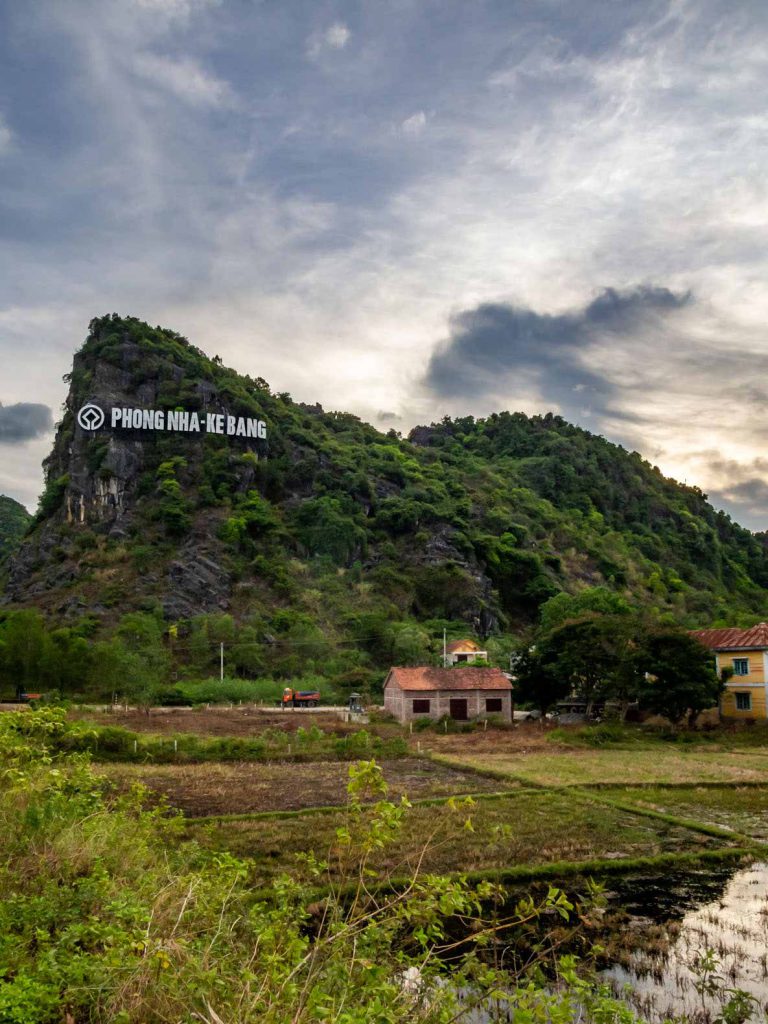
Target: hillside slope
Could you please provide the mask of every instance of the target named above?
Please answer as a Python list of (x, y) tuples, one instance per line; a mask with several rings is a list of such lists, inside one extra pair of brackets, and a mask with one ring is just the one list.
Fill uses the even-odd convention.
[[(699, 490), (669, 481), (640, 457), (550, 415), (530, 418), (518, 413), (500, 413), (478, 421), (466, 418), (414, 429), (408, 439), (379, 432), (350, 414), (323, 411), (271, 392), (265, 381), (236, 374), (169, 331), (113, 315), (92, 321), (88, 338), (74, 360), (65, 412), (45, 467), (47, 482), (34, 529), (10, 563), (4, 603), (38, 606), (56, 619), (75, 621), (86, 613), (94, 629), (108, 629), (132, 609), (156, 612), (170, 622), (223, 613), (270, 641), (305, 635), (307, 657), (317, 637), (357, 648), (343, 660), (389, 657), (378, 647), (385, 623), (414, 628), (422, 622), (434, 636), (446, 620), (485, 635), (533, 621), (542, 602), (558, 591), (603, 584), (692, 626), (766, 611), (768, 561), (762, 540), (713, 509)], [(134, 428), (84, 430), (75, 415), (88, 402), (105, 409), (183, 410), (200, 416), (247, 417), (267, 423), (266, 438)]]
[(23, 505), (11, 498), (0, 494), (0, 563), (18, 547), (24, 534), (33, 519)]

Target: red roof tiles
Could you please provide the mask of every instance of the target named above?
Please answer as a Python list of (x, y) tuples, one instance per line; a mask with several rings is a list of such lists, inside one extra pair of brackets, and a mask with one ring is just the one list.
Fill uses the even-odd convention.
[(499, 668), (438, 668), (426, 666), (419, 667), (395, 667), (390, 670), (384, 685), (392, 683), (405, 691), (476, 690), (511, 690), (511, 682)]
[(727, 628), (691, 631), (691, 635), (697, 639), (705, 646), (713, 650), (768, 649), (768, 624), (764, 622), (747, 629)]

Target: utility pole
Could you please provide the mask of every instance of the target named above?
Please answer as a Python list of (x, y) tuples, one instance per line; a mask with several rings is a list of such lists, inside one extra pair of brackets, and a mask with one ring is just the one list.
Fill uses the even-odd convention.
[(447, 667), (447, 632), (444, 626), (443, 635), (443, 668)]
[(220, 644), (220, 679), (222, 683), (224, 680), (224, 643), (223, 640)]

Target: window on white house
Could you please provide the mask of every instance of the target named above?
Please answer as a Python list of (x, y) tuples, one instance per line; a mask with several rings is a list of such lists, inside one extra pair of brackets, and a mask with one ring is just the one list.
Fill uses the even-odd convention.
[(751, 698), (751, 693), (747, 692), (738, 692), (735, 694), (736, 704), (736, 709), (740, 711), (749, 711), (752, 709)]
[(413, 714), (422, 714), (424, 713), (429, 714), (430, 710), (430, 699), (413, 699)]
[(749, 674), (749, 658), (734, 658), (733, 660), (734, 676), (745, 676)]
[(486, 698), (486, 713), (501, 712), (502, 710), (502, 698)]

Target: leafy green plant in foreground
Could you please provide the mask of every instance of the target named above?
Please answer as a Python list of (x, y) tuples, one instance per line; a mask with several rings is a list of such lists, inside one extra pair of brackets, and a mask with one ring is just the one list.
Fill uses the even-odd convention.
[[(11, 1024), (57, 1024), (66, 1020), (127, 1024), (155, 1022), (349, 1024), (461, 1021), (480, 1002), (492, 1018), (508, 1014), (533, 1024), (553, 1020), (630, 1021), (632, 1015), (605, 992), (582, 979), (573, 960), (565, 960), (550, 973), (515, 975), (495, 969), (490, 953), (497, 933), (526, 926), (546, 911), (567, 919), (572, 908), (562, 892), (551, 888), (544, 900), (523, 899), (504, 920), (484, 918), (485, 905), (503, 906), (506, 893), (488, 882), (477, 886), (416, 873), (405, 889), (392, 893), (368, 865), (370, 853), (396, 836), (409, 805), (389, 802), (379, 767), (371, 761), (351, 767), (349, 818), (337, 836), (337, 853), (346, 865), (346, 881), (335, 889), (327, 885), (327, 864), (311, 857), (275, 882), (267, 899), (254, 897), (247, 864), (226, 853), (207, 855), (196, 844), (180, 841), (179, 820), (144, 808), (142, 790), (117, 799), (104, 792), (84, 756), (52, 752), (52, 744), (68, 726), (59, 708), (0, 715), (0, 1019)], [(372, 791), (380, 799), (372, 806), (364, 805), (362, 797)], [(458, 940), (447, 927), (459, 921)], [(461, 818), (471, 809), (458, 806)]]

